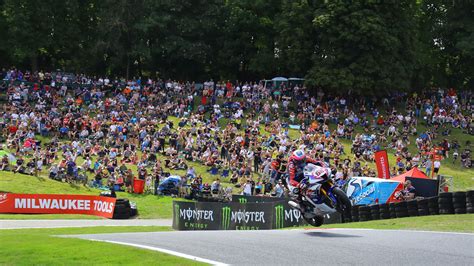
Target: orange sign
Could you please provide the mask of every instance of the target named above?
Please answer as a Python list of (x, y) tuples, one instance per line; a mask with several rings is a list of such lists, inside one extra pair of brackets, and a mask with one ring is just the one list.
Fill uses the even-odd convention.
[(115, 198), (98, 196), (76, 195), (48, 194), (26, 194), (0, 193), (0, 213), (9, 213), (24, 214), (28, 213), (37, 214), (80, 214), (100, 216), (107, 218), (112, 218), (116, 200)]

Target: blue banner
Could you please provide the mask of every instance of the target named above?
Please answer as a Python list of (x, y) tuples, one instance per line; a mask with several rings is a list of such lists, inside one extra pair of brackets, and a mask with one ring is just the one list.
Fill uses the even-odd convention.
[(394, 181), (376, 178), (362, 177), (354, 177), (349, 180), (346, 188), (347, 194), (353, 205), (363, 205), (380, 204), (387, 203), (391, 196), (396, 190), (400, 183), (396, 181)]

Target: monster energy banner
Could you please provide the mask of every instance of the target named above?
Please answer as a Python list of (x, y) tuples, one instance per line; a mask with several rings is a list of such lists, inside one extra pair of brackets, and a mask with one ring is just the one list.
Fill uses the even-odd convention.
[[(200, 202), (187, 202), (173, 201), (173, 228), (177, 230), (253, 230), (276, 229), (304, 225), (305, 222), (300, 212), (291, 208), (285, 201), (261, 203), (238, 203), (234, 202), (228, 203)], [(325, 216), (325, 223), (331, 223), (340, 222), (340, 215)]]

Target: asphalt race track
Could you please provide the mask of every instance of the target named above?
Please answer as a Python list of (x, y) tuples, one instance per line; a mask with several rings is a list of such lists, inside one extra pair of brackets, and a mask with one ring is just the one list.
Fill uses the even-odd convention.
[(337, 264), (366, 265), (474, 265), (474, 234), (387, 230), (341, 229), (320, 229), (304, 230), (293, 230), (247, 231), (188, 231), (166, 232), (83, 235), (71, 236), (80, 238), (126, 244), (163, 251), (176, 255), (186, 255), (202, 259), (206, 259), (215, 264), (250, 265), (333, 265)]

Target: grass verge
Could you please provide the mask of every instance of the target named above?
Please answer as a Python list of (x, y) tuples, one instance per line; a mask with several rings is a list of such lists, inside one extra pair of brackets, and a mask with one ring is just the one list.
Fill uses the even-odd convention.
[(75, 265), (92, 264), (97, 265), (140, 264), (181, 265), (202, 265), (204, 264), (158, 252), (102, 242), (98, 242), (79, 239), (55, 237), (59, 235), (107, 233), (132, 232), (146, 232), (167, 231), (172, 230), (168, 227), (148, 226), (130, 227), (99, 227), (77, 228), (35, 229), (0, 230), (0, 242), (3, 246), (0, 250), (0, 265)]
[(412, 217), (372, 221), (341, 224), (333, 224), (323, 225), (322, 228), (356, 228), (379, 229), (393, 229), (416, 230), (435, 231), (458, 232), (463, 232), (474, 233), (474, 214), (458, 214), (454, 215), (442, 215), (430, 216)]

